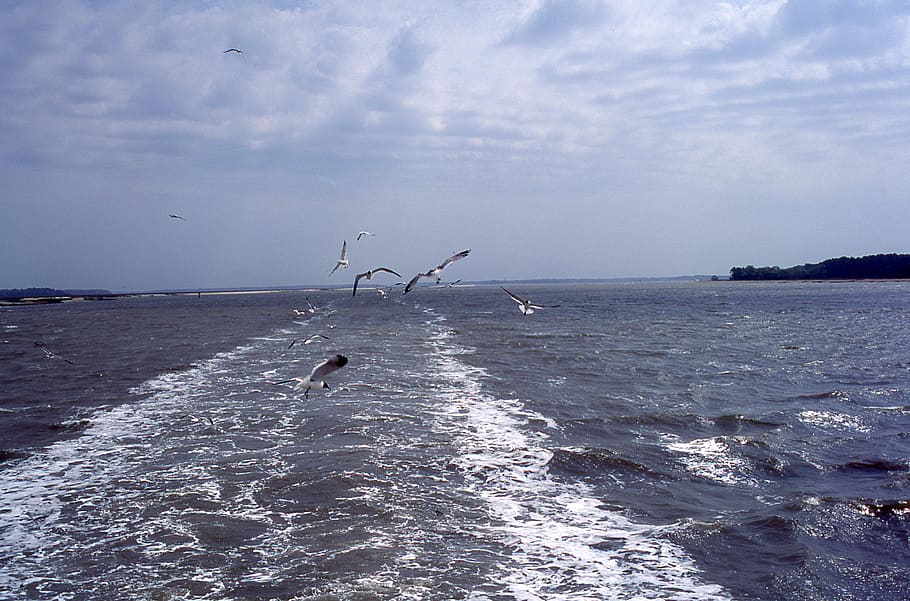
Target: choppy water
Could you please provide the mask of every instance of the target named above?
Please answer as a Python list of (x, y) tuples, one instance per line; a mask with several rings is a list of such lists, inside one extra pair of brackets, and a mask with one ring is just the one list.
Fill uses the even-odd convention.
[[(0, 599), (428, 599), (517, 600), (910, 599), (910, 283), (705, 283), (514, 286), (515, 291), (557, 307), (525, 317), (498, 287), (426, 288), (382, 298), (369, 290), (308, 292), (318, 311), (295, 320), (291, 309), (305, 306), (304, 293), (126, 299), (0, 310), (0, 565)], [(307, 399), (271, 382), (304, 374), (336, 351), (347, 355), (350, 364), (329, 377), (331, 391), (312, 391)], [(331, 340), (288, 348), (291, 339), (316, 333)], [(36, 339), (59, 356), (46, 357)]]

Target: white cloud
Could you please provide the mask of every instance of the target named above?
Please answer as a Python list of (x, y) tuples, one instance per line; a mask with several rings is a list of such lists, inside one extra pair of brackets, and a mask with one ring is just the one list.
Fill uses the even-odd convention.
[[(560, 220), (560, 231), (597, 236), (599, 223), (624, 224), (631, 234), (621, 238), (654, 245), (653, 257), (669, 252), (651, 232), (667, 227), (662, 212), (679, 220), (694, 212), (711, 228), (738, 221), (704, 207), (743, 212), (771, 197), (782, 206), (807, 205), (825, 213), (834, 202), (847, 206), (881, 168), (888, 172), (886, 200), (908, 189), (906, 175), (891, 166), (906, 162), (910, 137), (910, 11), (904, 2), (786, 2), (782, 0), (724, 2), (632, 1), (413, 3), (365, 4), (318, 2), (289, 6), (266, 3), (127, 5), (66, 0), (49, 6), (23, 2), (0, 6), (0, 95), (7, 110), (0, 114), (5, 204), (19, 222), (39, 228), (42, 203), (90, 205), (96, 182), (106, 180), (104, 199), (133, 194), (152, 213), (161, 203), (185, 198), (201, 211), (226, 198), (239, 211), (255, 198), (263, 215), (285, 216), (308, 206), (339, 203), (323, 235), (330, 260), (349, 205), (376, 207), (373, 219), (421, 217), (436, 231), (440, 204), (451, 221), (463, 210), (465, 229), (529, 231), (525, 253), (549, 230), (544, 220)], [(564, 256), (548, 257), (547, 276), (588, 274), (576, 265), (578, 237), (567, 242)], [(506, 268), (475, 254), (476, 277), (509, 277)], [(664, 272), (657, 259), (625, 261), (623, 271)], [(263, 254), (280, 251), (262, 233), (237, 231), (257, 241)], [(267, 282), (292, 276), (277, 272), (242, 276)], [(635, 207), (643, 203), (651, 209), (652, 224)], [(405, 235), (412, 227), (389, 222), (388, 227)], [(321, 268), (300, 274), (320, 282)], [(621, 268), (601, 261), (606, 277)], [(754, 253), (760, 255), (764, 241), (755, 234)], [(244, 55), (221, 53), (231, 46), (244, 49)], [(421, 244), (432, 247), (434, 234), (420, 237)], [(903, 217), (885, 227), (910, 226)], [(492, 215), (478, 226), (478, 211)], [(836, 212), (824, 215), (835, 226)]]

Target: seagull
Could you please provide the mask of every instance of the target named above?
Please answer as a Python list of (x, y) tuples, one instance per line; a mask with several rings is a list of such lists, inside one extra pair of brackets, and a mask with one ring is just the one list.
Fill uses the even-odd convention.
[(292, 348), (297, 342), (301, 342), (305, 345), (315, 342), (319, 339), (329, 340), (328, 337), (321, 334), (315, 334), (305, 339), (301, 338), (294, 339), (288, 346), (288, 349)]
[(408, 293), (417, 283), (420, 278), (425, 277), (435, 277), (437, 285), (440, 282), (442, 271), (449, 265), (455, 261), (465, 257), (470, 253), (470, 249), (467, 249), (454, 254), (437, 266), (424, 273), (417, 273), (407, 284), (404, 290), (404, 294)]
[(523, 298), (502, 287), (502, 289), (516, 302), (519, 304), (519, 310), (525, 315), (533, 314), (535, 309), (552, 308), (558, 307), (560, 305), (540, 305), (532, 303), (530, 300)]
[(363, 236), (367, 235), (371, 236), (375, 236), (375, 234), (368, 231), (363, 230), (359, 231), (357, 238), (358, 242)]
[(316, 309), (309, 300), (308, 297), (305, 297), (308, 307), (306, 310), (297, 309), (297, 308), (293, 309), (294, 314), (297, 316), (304, 316), (308, 313), (312, 314), (316, 312)]
[(183, 216), (176, 214), (169, 214), (169, 217), (173, 219), (183, 220), (184, 221), (188, 221)]
[(286, 380), (272, 383), (276, 385), (285, 384), (294, 381), (298, 382), (294, 387), (294, 391), (305, 390), (305, 398), (308, 398), (308, 393), (311, 388), (322, 388), (329, 389), (328, 385), (322, 378), (346, 365), (349, 360), (343, 355), (337, 354), (316, 366), (307, 377), (303, 378), (296, 377)]
[(335, 266), (332, 270), (329, 275), (330, 276), (340, 267), (347, 268), (349, 264), (349, 261), (347, 257), (346, 245), (346, 241), (344, 241), (340, 257), (337, 262)]
[(362, 273), (356, 275), (354, 281), (352, 296), (356, 294), (358, 283), (360, 279), (365, 278), (368, 280), (371, 280), (374, 274), (381, 271), (387, 272), (393, 274), (398, 277), (402, 277), (401, 275), (393, 270), (386, 267), (377, 267), (366, 272)]
[(230, 48), (226, 50), (222, 53), (231, 53), (231, 52), (243, 55), (245, 53), (241, 50), (236, 48)]
[(53, 352), (47, 348), (44, 342), (40, 341), (35, 341), (34, 344), (43, 351), (47, 358), (58, 358), (63, 360), (68, 364), (73, 365), (74, 362), (59, 355)]
[(182, 415), (182, 419), (189, 419), (194, 422), (199, 423), (203, 418), (209, 422), (212, 427), (216, 427), (215, 423), (211, 417), (207, 415), (205, 415), (201, 418), (193, 414), (187, 414), (183, 416)]

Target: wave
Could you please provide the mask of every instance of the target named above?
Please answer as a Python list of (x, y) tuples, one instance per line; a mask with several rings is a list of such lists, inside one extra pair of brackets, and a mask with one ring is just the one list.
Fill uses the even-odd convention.
[(624, 457), (609, 449), (585, 447), (586, 448), (555, 448), (547, 468), (583, 476), (601, 473), (608, 473), (615, 478), (620, 473), (633, 473), (660, 480), (673, 480), (678, 479), (674, 474), (660, 471), (631, 459)]
[(550, 474), (550, 467), (576, 451), (549, 449), (545, 432), (529, 427), (532, 420), (547, 422), (516, 399), (495, 398), (486, 393), (481, 383), (486, 371), (458, 361), (459, 350), (441, 326), (432, 347), (431, 361), (438, 378), (449, 384), (437, 390), (439, 420), (437, 427), (453, 437), (456, 447), (466, 450), (451, 461), (462, 478), (464, 491), (482, 501), (489, 518), (482, 530), (485, 536), (507, 550), (490, 575), (490, 583), (498, 583), (488, 597), (482, 594), (475, 599), (509, 598), (524, 599), (628, 599), (667, 598), (691, 600), (725, 598), (722, 587), (700, 581), (695, 563), (667, 538), (668, 529), (635, 523), (617, 512), (608, 510), (583, 483), (558, 480)]
[[(199, 547), (199, 532), (187, 527), (183, 510), (204, 508), (216, 513), (222, 499), (208, 465), (194, 465), (188, 458), (203, 455), (199, 437), (208, 437), (212, 446), (225, 430), (187, 413), (188, 408), (195, 413), (223, 392), (244, 383), (229, 367), (256, 348), (252, 345), (225, 352), (178, 372), (163, 373), (130, 390), (139, 400), (97, 410), (87, 418), (65, 426), (82, 431), (77, 437), (60, 441), (9, 465), (0, 474), (0, 505), (6, 508), (3, 513), (4, 528), (0, 532), (0, 553), (6, 567), (0, 578), (0, 595), (67, 598), (77, 594), (103, 596), (102, 589), (116, 598), (143, 580), (166, 582), (172, 564), (162, 559), (175, 554), (185, 556)], [(193, 589), (216, 590), (217, 576), (208, 576)], [(215, 421), (227, 423), (212, 405), (203, 414), (216, 416)], [(139, 578), (137, 564), (150, 571)], [(81, 562), (82, 555), (93, 559)]]

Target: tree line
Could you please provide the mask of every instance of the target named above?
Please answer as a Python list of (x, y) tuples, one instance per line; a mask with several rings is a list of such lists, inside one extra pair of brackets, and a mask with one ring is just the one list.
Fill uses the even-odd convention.
[(873, 255), (862, 257), (843, 257), (830, 259), (817, 263), (811, 263), (787, 268), (773, 267), (733, 267), (730, 271), (731, 280), (780, 280), (843, 279), (910, 279), (910, 254), (891, 254)]

